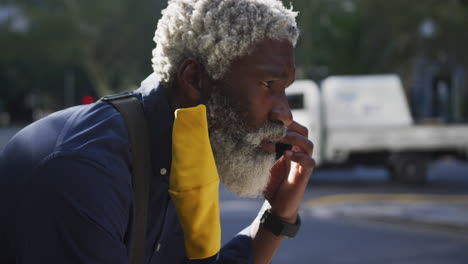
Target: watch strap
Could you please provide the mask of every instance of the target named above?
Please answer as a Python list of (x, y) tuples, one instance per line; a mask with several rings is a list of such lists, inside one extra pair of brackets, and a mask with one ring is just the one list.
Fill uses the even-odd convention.
[(299, 214), (297, 217), (296, 223), (292, 224), (285, 222), (275, 215), (269, 210), (265, 210), (260, 220), (262, 226), (277, 236), (285, 236), (291, 238), (295, 237), (298, 232), (301, 224), (301, 220)]

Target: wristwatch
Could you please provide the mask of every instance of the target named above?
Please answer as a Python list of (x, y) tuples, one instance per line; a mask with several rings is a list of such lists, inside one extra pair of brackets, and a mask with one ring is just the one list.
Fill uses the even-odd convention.
[(277, 216), (272, 213), (271, 212), (269, 208), (267, 211), (266, 209), (260, 220), (260, 222), (264, 228), (265, 228), (277, 236), (285, 236), (291, 238), (295, 237), (300, 227), (301, 223), (300, 217), (298, 214), (296, 222), (297, 223), (293, 224), (287, 223), (283, 221)]

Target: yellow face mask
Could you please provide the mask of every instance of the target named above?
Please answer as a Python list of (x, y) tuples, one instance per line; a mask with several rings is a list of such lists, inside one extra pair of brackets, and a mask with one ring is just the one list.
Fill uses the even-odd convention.
[(219, 178), (208, 134), (207, 118), (205, 105), (199, 105), (195, 107), (176, 110), (172, 138), (172, 160), (169, 192), (174, 203), (184, 234), (186, 252), (188, 259), (201, 259), (213, 256), (220, 250), (221, 242), (221, 234), (219, 204)]

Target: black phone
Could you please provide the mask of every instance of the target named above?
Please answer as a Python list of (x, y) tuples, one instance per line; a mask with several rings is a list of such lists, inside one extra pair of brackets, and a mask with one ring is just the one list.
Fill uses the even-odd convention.
[(279, 159), (283, 155), (286, 150), (290, 150), (292, 149), (292, 145), (283, 143), (277, 142), (275, 146), (276, 158), (277, 159)]

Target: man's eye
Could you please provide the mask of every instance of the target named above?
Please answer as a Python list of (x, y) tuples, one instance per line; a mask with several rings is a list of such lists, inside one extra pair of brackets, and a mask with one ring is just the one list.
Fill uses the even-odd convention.
[(268, 88), (272, 88), (273, 82), (275, 81), (265, 81), (261, 82), (262, 85), (267, 87)]

